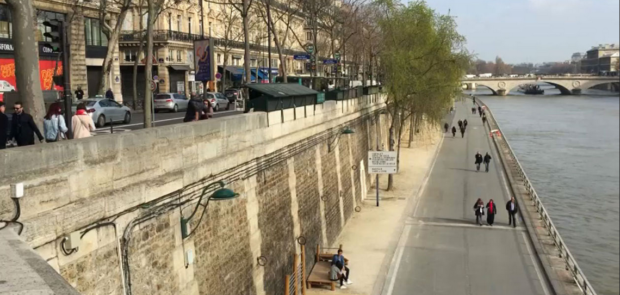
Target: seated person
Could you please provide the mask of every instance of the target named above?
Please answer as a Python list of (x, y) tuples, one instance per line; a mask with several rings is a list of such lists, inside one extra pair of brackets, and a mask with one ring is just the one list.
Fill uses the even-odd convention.
[(345, 265), (345, 259), (343, 255), (343, 250), (339, 249), (337, 254), (333, 256), (332, 261), (332, 269), (336, 266), (342, 276), (341, 281), (341, 288), (345, 289), (343, 282), (343, 278), (347, 285), (353, 284), (351, 283), (353, 282), (349, 280), (350, 272), (349, 268)]

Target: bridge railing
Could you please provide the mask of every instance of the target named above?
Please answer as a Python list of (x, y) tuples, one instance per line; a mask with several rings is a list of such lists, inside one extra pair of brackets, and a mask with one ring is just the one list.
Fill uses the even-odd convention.
[(495, 119), (490, 109), (484, 103), (479, 101), (478, 103), (486, 107), (486, 111), (491, 120), (486, 120), (490, 130), (492, 129), (490, 122), (495, 122), (495, 128), (498, 129), (503, 139), (499, 142), (503, 142), (516, 164), (513, 171), (516, 171), (523, 180), (523, 183), (531, 200), (535, 206), (538, 214), (559, 252), (559, 257), (565, 261), (566, 265), (566, 270), (570, 271), (576, 283), (581, 290), (583, 294), (588, 295), (598, 295), (597, 294), (574, 258), (553, 222), (548, 211), (544, 206), (539, 196), (518, 159), (518, 158), (508, 141), (507, 137)]

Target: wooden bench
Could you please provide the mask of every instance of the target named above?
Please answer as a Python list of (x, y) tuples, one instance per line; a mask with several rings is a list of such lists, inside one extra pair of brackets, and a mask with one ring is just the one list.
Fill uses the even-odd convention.
[[(336, 281), (331, 281), (329, 275), (331, 268), (331, 262), (333, 257), (339, 249), (342, 249), (342, 245), (336, 249), (329, 249), (334, 251), (334, 253), (321, 253), (321, 249), (319, 245), (317, 245), (315, 260), (315, 264), (307, 280), (307, 288), (311, 289), (312, 285), (316, 285), (323, 286), (325, 285), (330, 286), (333, 292), (336, 288)], [(345, 258), (345, 264), (348, 264), (348, 259)]]

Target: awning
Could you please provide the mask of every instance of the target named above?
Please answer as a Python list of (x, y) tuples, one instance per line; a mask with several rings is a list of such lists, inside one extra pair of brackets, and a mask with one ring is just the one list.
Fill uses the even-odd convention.
[(251, 69), (251, 71), (254, 76), (258, 75), (259, 80), (263, 80), (268, 79), (268, 75), (266, 74), (262, 71), (258, 71), (255, 69)]
[(168, 67), (170, 67), (175, 70), (180, 71), (188, 71), (192, 69), (187, 65), (171, 65)]
[(243, 67), (233, 66), (227, 66), (226, 69), (226, 71), (230, 73), (233, 80), (242, 80), (243, 78), (244, 72), (245, 72)]

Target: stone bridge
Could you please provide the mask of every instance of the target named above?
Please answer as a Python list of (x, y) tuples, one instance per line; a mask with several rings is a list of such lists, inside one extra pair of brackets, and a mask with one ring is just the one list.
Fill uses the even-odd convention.
[(462, 83), (468, 85), (470, 89), (476, 86), (484, 86), (490, 89), (494, 95), (508, 95), (510, 91), (516, 88), (520, 85), (539, 83), (547, 83), (554, 86), (559, 89), (561, 93), (565, 95), (580, 94), (582, 90), (605, 84), (615, 84), (617, 89), (620, 82), (620, 78), (618, 77), (581, 76), (572, 77), (556, 76), (540, 76), (542, 77), (522, 78), (508, 78), (504, 77), (498, 78), (473, 78), (463, 79)]

